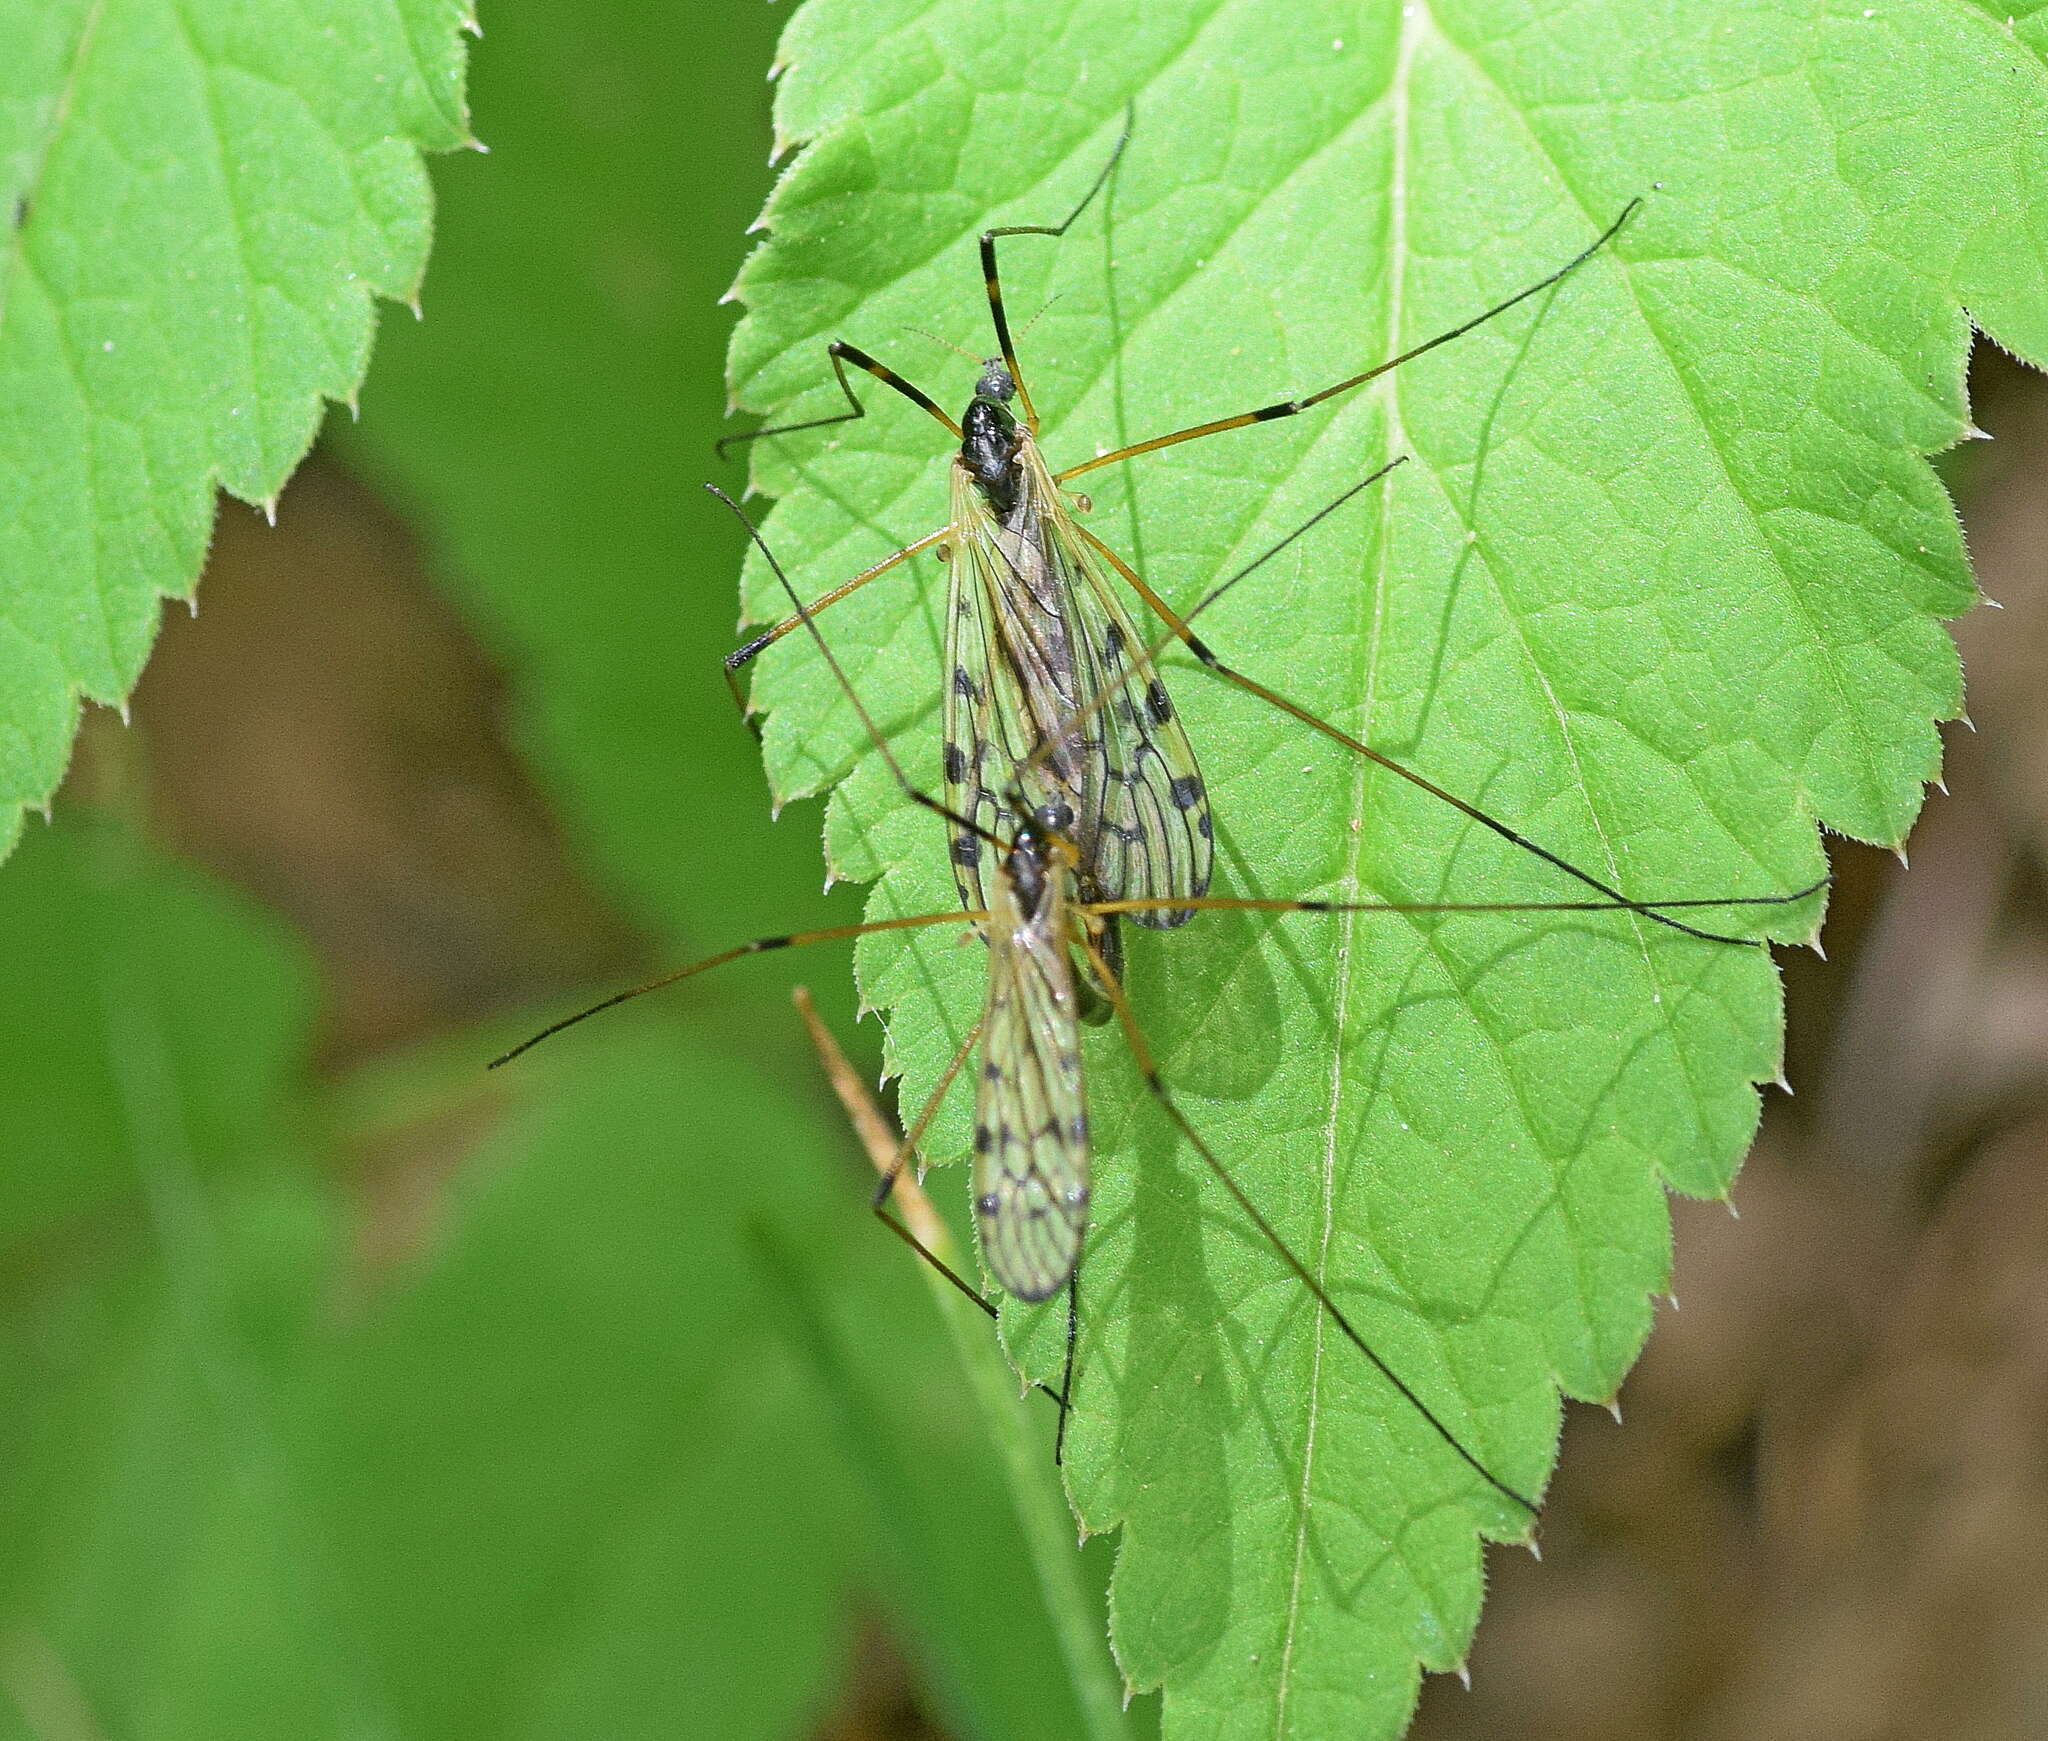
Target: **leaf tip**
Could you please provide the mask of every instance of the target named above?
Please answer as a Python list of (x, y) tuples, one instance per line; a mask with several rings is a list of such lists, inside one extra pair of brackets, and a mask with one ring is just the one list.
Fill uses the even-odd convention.
[(1468, 1662), (1461, 1661), (1453, 1670), (1465, 1691), (1469, 1693), (1472, 1689), (1472, 1678)]
[(1618, 1427), (1623, 1425), (1623, 1413), (1618, 1392), (1605, 1401), (1604, 1406)]

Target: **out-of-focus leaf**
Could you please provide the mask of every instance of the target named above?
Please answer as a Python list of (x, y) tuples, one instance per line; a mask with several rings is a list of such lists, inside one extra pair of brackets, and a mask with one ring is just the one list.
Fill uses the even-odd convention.
[(304, 1037), (304, 974), (270, 929), (191, 873), (159, 862), (113, 826), (74, 823), (31, 840), (0, 894), (0, 920), (15, 945), (0, 951), (0, 997), (14, 1010), (0, 1081), (14, 1136), (5, 1202), (10, 1285), (0, 1331), (0, 1536), (8, 1545), (0, 1564), (0, 1692), (24, 1734), (93, 1733), (172, 1738), (358, 1735), (375, 1699), (336, 1620), (334, 1572), (309, 1524), (308, 1496), (292, 1467), (281, 1401), (282, 1378), (304, 1354), (335, 1228), (331, 1203), (291, 1165), (279, 1091)]
[[(411, 1733), (616, 1737), (672, 1734), (680, 1712), (712, 1734), (784, 1735), (831, 1696), (861, 1594), (941, 1624), (933, 1650), (938, 1683), (991, 1734), (1072, 1734), (1060, 1685), (1034, 1687), (1036, 1720), (1019, 1725), (999, 1716), (1014, 1696), (982, 1680), (993, 1662), (1015, 1679), (1046, 1656), (1045, 1623), (1013, 1568), (1021, 1559), (1000, 1487), (971, 1461), (975, 1446), (917, 1287), (860, 1211), (860, 1185), (805, 1110), (676, 1020), (645, 1010), (523, 1061), (502, 1079), (517, 1111), (467, 1164), (442, 1250), (338, 1350), (310, 1430), (355, 1611)], [(839, 1396), (786, 1334), (757, 1254), (763, 1230), (802, 1257), (848, 1363), (895, 1444), (867, 1447), (904, 1474), (901, 1489), (878, 1494), (848, 1467)], [(959, 1598), (956, 1613), (931, 1613), (933, 1587)], [(974, 1626), (988, 1639), (963, 1648), (947, 1628)]]
[[(23, 1130), (54, 1129), (82, 1105), (99, 1115), (68, 1135), (70, 1164), (39, 1197), (10, 1195), (8, 1311), (0, 1322), (0, 1610), (0, 1705), (38, 1736), (52, 1711), (83, 1710), (105, 1731), (146, 1737), (382, 1734), (664, 1737), (688, 1721), (739, 1741), (797, 1733), (831, 1700), (861, 1606), (896, 1607), (944, 1705), (975, 1733), (1051, 1738), (1075, 1732), (1062, 1686), (1034, 1679), (1052, 1655), (1000, 1485), (985, 1465), (914, 1279), (860, 1210), (862, 1185), (804, 1110), (669, 1019), (627, 1017), (487, 1086), (471, 1063), (452, 1088), (499, 1119), (440, 1208), (430, 1249), (374, 1284), (343, 1280), (337, 1208), (287, 1141), (306, 997), (298, 966), (261, 925), (195, 876), (151, 858), (117, 830), (71, 824), (33, 840), (0, 900), (0, 927), (36, 944), (0, 954), (0, 1004), (23, 1011), (46, 983), (67, 997), (0, 1065), (5, 1101)], [(897, 1485), (849, 1475), (848, 1396), (775, 1326), (753, 1240), (763, 1224), (813, 1257), (810, 1278), (869, 1432), (860, 1447)], [(413, 1118), (433, 1096), (414, 1070), (393, 1109)], [(345, 1098), (358, 1110), (385, 1104), (368, 1078)]]
[[(33, 1265), (37, 1253), (79, 1237), (80, 1222), (100, 1211), (118, 1216), (139, 1190), (132, 1125), (138, 1106), (160, 1091), (175, 1097), (194, 1164), (207, 1171), (249, 1166), (273, 1139), (299, 1029), (300, 984), (275, 951), (243, 942), (252, 922), (189, 872), (142, 857), (117, 829), (83, 826), (38, 834), (9, 872), (0, 908), (0, 1023), (9, 1037), (1, 1067), (9, 1079), (10, 1139), (0, 1151), (0, 1261)], [(214, 962), (198, 984), (193, 963)], [(123, 1043), (131, 1024), (140, 1024), (134, 1045)]]

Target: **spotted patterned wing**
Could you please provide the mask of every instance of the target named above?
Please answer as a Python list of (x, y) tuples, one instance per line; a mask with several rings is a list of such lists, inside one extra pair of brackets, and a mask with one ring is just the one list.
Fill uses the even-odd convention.
[[(1076, 764), (1068, 784), (1074, 795), (1073, 837), (1081, 853), (1080, 882), (1093, 899), (1199, 896), (1209, 889), (1213, 857), (1212, 821), (1196, 758), (1170, 698), (1122, 601), (1118, 587), (1077, 531), (1034, 445), (1020, 453), (1022, 481), (1018, 522), (1036, 528), (1036, 556), (1044, 574), (1029, 595), (1039, 614), (1020, 623), (1013, 612), (1002, 617), (1006, 643), (1035, 636), (1036, 646), (1012, 662), (1025, 666), (1036, 651), (1058, 670), (1044, 686), (1055, 714), (1040, 713), (1035, 724), (1040, 735), (1064, 734), (1063, 753)], [(1162, 928), (1186, 923), (1189, 909), (1161, 909), (1130, 915), (1139, 923)], [(1047, 614), (1057, 615), (1058, 629), (1046, 627)]]
[[(1089, 698), (1102, 696), (1100, 787), (1094, 828), (1076, 827), (1084, 882), (1107, 898), (1201, 896), (1209, 889), (1213, 863), (1213, 820), (1194, 753), (1170, 696), (1098, 558), (1070, 533), (1064, 547), (1072, 570), (1078, 693)], [(1128, 916), (1141, 925), (1164, 929), (1188, 922), (1191, 908), (1139, 911)]]
[[(1113, 583), (1076, 531), (1034, 445), (1020, 447), (1018, 505), (1001, 519), (992, 513), (961, 466), (954, 471), (952, 581), (948, 613), (945, 774), (949, 807), (1001, 840), (1016, 832), (1010, 788), (1020, 785), (1026, 809), (1053, 804), (1081, 855), (1079, 882), (1090, 899), (1200, 896), (1209, 886), (1214, 845), (1206, 795), (1190, 743)], [(956, 826), (953, 851), (956, 882), (967, 905), (985, 909), (984, 841)], [(1189, 909), (1163, 909), (1132, 916), (1160, 928), (1186, 922)]]
[[(992, 618), (998, 581), (993, 550), (997, 524), (956, 464), (954, 470), (953, 517), (947, 621), (943, 764), (945, 801), (955, 814), (971, 821), (990, 838), (1007, 841), (1014, 835), (1016, 821), (1005, 798), (1013, 770), (1028, 752), (1015, 675), (1001, 658)], [(950, 854), (956, 887), (967, 910), (988, 910), (987, 839), (955, 823)]]
[(1041, 878), (1037, 906), (1025, 911), (1011, 878), (999, 872), (991, 881), (995, 898), (989, 926), (990, 977), (978, 1081), (973, 1193), (982, 1250), (993, 1276), (1012, 1295), (1024, 1301), (1044, 1300), (1064, 1287), (1078, 1261), (1087, 1220), (1089, 1147), (1066, 911), (1056, 878)]

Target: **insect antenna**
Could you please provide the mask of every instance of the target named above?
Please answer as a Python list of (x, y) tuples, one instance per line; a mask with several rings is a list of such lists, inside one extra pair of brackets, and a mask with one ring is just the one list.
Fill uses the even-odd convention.
[(942, 347), (974, 362), (979, 366), (984, 360), (969, 348), (955, 343), (925, 328), (914, 325), (906, 325), (904, 330), (918, 335)]

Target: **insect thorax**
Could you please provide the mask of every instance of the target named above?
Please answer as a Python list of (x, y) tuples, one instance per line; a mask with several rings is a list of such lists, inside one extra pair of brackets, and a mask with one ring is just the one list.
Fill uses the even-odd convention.
[(1019, 427), (1008, 407), (994, 399), (977, 394), (962, 419), (961, 461), (998, 517), (1007, 518), (1016, 507), (1018, 495), (1017, 455), (1019, 444)]

